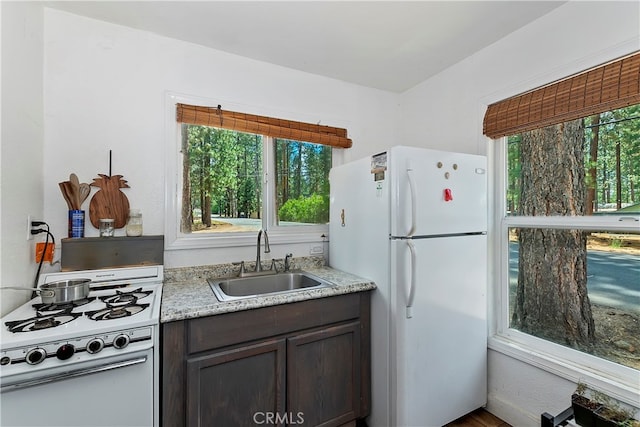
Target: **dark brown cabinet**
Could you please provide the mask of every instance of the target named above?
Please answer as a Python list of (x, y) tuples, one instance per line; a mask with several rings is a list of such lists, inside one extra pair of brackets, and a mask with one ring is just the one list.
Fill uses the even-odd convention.
[(355, 420), (368, 416), (370, 401), (370, 292), (362, 292), (162, 324), (162, 409), (162, 426), (232, 426), (277, 425), (332, 426), (355, 425)]
[(187, 379), (186, 391), (187, 395), (187, 425), (194, 426), (233, 426), (250, 425), (255, 414), (262, 412), (283, 413), (285, 409), (284, 392), (285, 370), (285, 340), (274, 340), (220, 352), (207, 356), (188, 358), (186, 371)]
[(323, 425), (339, 425), (357, 419), (360, 395), (359, 367), (360, 363), (360, 321), (345, 324), (298, 335), (287, 340), (287, 372), (288, 376), (287, 387), (288, 392), (287, 405), (288, 410), (294, 413), (304, 414), (304, 423), (312, 426)]

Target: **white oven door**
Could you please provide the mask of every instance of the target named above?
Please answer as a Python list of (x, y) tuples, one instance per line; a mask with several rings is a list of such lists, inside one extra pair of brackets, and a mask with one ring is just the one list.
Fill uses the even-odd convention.
[(74, 365), (74, 370), (52, 370), (37, 377), (28, 378), (28, 374), (22, 375), (23, 379), (8, 384), (3, 382), (0, 398), (0, 426), (80, 426), (84, 427), (101, 426), (149, 427), (154, 425), (154, 368), (153, 348), (102, 360), (98, 363)]

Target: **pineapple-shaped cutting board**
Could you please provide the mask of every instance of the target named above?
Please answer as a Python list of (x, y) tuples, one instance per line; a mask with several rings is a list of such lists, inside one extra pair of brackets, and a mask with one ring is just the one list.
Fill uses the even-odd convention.
[(89, 208), (90, 219), (91, 223), (94, 227), (99, 228), (99, 219), (111, 218), (115, 220), (114, 228), (123, 228), (126, 224), (129, 212), (129, 202), (126, 196), (120, 189), (129, 187), (126, 180), (124, 180), (122, 175), (118, 175), (108, 176), (103, 174), (99, 174), (100, 178), (95, 178), (90, 185), (96, 187), (101, 188), (94, 195), (91, 200)]

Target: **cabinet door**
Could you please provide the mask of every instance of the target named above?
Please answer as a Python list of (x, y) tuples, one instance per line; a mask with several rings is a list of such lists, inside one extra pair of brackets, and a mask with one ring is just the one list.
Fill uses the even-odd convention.
[(353, 322), (316, 331), (301, 334), (287, 340), (287, 411), (303, 420), (305, 426), (332, 426), (341, 425), (356, 418), (360, 401), (360, 322)]
[(286, 352), (285, 340), (273, 340), (193, 358), (187, 359), (187, 426), (252, 426), (265, 419), (266, 414), (285, 413), (285, 368)]

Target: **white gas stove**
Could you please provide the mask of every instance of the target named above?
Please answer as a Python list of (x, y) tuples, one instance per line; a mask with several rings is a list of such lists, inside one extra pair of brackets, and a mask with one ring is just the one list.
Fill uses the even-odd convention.
[[(83, 278), (92, 279), (88, 298), (63, 304), (44, 304), (39, 296), (0, 319), (0, 379), (2, 411), (0, 425), (97, 426), (143, 426), (158, 425), (159, 389), (158, 369), (159, 365), (159, 319), (163, 274), (163, 266), (136, 267), (43, 274), (39, 279), (39, 285), (56, 281)], [(106, 408), (118, 408), (123, 404), (126, 409), (111, 411), (109, 417), (96, 417), (96, 413), (104, 412)], [(34, 402), (39, 406), (37, 411), (32, 410)]]

